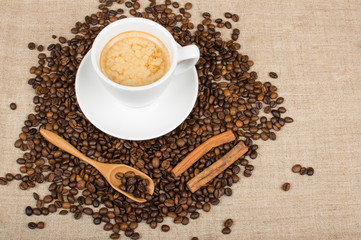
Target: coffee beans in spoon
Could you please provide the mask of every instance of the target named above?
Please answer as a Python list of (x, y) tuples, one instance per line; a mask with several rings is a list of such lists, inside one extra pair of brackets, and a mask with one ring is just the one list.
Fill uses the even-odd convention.
[[(49, 183), (47, 202), (40, 198), (31, 206), (32, 213), (28, 210), (29, 215), (72, 214), (76, 220), (89, 221), (83, 215), (90, 215), (94, 224), (108, 226), (111, 238), (119, 239), (121, 230), (128, 237), (139, 238), (139, 233), (135, 232), (139, 223), (143, 221), (155, 229), (167, 218), (171, 218), (175, 224), (189, 224), (190, 219), (197, 219), (201, 214), (200, 210), (208, 212), (212, 206), (218, 205), (224, 195), (231, 196), (233, 192), (228, 190), (243, 176), (250, 177), (257, 166), (252, 161), (258, 157), (259, 146), (256, 141), (276, 141), (276, 133), (294, 120), (287, 116), (285, 110), (278, 110), (286, 100), (278, 94), (278, 89), (273, 83), (260, 81), (256, 72), (251, 70), (254, 63), (248, 55), (242, 53), (240, 43), (223, 36), (218, 27), (225, 28), (225, 23), (232, 18), (232, 14), (225, 20), (208, 12), (204, 14), (192, 12), (192, 4), (188, 4), (186, 10), (184, 4), (169, 1), (161, 2), (153, 1), (142, 7), (137, 1), (122, 1), (100, 0), (99, 6), (81, 22), (76, 22), (70, 30), (72, 37), (66, 39), (57, 34), (59, 40), (47, 46), (48, 52), (38, 53), (38, 65), (31, 67), (29, 71), (34, 76), (27, 81), (34, 90), (34, 111), (28, 115), (14, 146), (24, 152), (16, 161), (20, 166), (20, 172), (13, 175), (20, 189), (27, 190), (45, 182)], [(199, 94), (195, 105), (189, 116), (179, 127), (159, 138), (146, 141), (129, 141), (112, 137), (100, 131), (91, 124), (83, 114), (77, 103), (74, 86), (76, 73), (80, 63), (91, 47), (95, 37), (107, 24), (131, 16), (149, 18), (163, 25), (182, 46), (193, 44), (199, 47), (201, 56), (196, 66), (199, 82)], [(98, 161), (108, 163), (122, 163), (136, 168), (150, 176), (155, 184), (155, 191), (150, 200), (143, 204), (134, 203), (117, 192), (108, 184), (97, 170), (51, 145), (39, 133), (39, 129), (45, 129), (56, 132), (86, 155)], [(239, 139), (245, 142), (249, 151), (206, 185), (193, 193), (186, 187), (186, 182), (226, 154), (238, 141), (222, 145), (207, 153), (179, 177), (173, 177), (170, 170), (207, 139), (231, 129)], [(236, 22), (227, 23), (228, 29), (223, 29), (238, 38), (240, 30), (235, 28)], [(0, 185), (11, 185), (7, 178), (0, 177)], [(205, 17), (199, 22), (193, 21), (192, 14)]]
[(147, 200), (152, 198), (151, 194), (147, 194), (147, 187), (149, 183), (148, 179), (144, 179), (137, 175), (133, 172), (129, 171), (125, 173), (116, 173), (115, 177), (121, 182), (119, 186), (120, 189), (127, 192), (132, 194), (136, 197), (139, 198), (143, 198)]

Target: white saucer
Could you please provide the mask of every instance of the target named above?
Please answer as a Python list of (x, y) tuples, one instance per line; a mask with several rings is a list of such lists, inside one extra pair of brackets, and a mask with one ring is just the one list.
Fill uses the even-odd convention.
[(82, 111), (89, 121), (96, 127), (107, 134), (120, 138), (130, 140), (143, 140), (155, 138), (163, 135), (171, 131), (181, 124), (187, 117), (191, 111), (196, 101), (198, 90), (198, 77), (195, 67), (174, 77), (168, 87), (155, 103), (145, 108), (131, 108), (123, 105), (109, 93), (104, 88), (92, 66), (91, 59), (89, 51), (82, 61), (77, 72), (75, 87), (77, 100)]

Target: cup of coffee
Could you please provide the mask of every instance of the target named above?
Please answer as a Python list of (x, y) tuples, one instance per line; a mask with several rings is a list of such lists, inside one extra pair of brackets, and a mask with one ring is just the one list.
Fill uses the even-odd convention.
[(166, 28), (153, 21), (141, 18), (129, 18), (116, 21), (109, 25), (100, 32), (93, 43), (91, 54), (91, 58), (92, 64), (100, 80), (108, 91), (111, 94), (122, 103), (130, 107), (144, 107), (153, 103), (166, 89), (169, 84), (172, 80), (172, 76), (186, 71), (195, 66), (200, 54), (198, 47), (193, 45), (180, 47)]

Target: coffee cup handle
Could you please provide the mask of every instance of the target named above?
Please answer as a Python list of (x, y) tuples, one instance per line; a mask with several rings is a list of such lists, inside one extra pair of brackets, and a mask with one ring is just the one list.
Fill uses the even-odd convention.
[(175, 75), (182, 73), (188, 70), (192, 67), (194, 67), (198, 60), (199, 60), (200, 54), (198, 47), (194, 45), (190, 45), (188, 46), (182, 47), (178, 47), (178, 55), (177, 64), (176, 68), (174, 72)]

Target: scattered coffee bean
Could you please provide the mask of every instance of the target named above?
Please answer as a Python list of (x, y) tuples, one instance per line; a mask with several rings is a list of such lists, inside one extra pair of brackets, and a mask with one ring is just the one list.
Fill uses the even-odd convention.
[(4, 177), (0, 177), (0, 185), (7, 185), (7, 181)]
[(41, 221), (37, 223), (37, 228), (39, 229), (43, 229), (45, 227), (45, 223)]
[(302, 165), (297, 164), (292, 167), (292, 172), (297, 173), (299, 173), (300, 172), (302, 167), (300, 166)]
[(28, 47), (30, 50), (34, 50), (36, 47), (36, 46), (34, 42), (30, 42), (29, 44), (28, 42)]
[(31, 216), (33, 213), (33, 209), (29, 206), (27, 206), (25, 210), (25, 212), (27, 216)]
[(233, 14), (232, 17), (232, 19), (234, 22), (238, 22), (239, 20), (239, 16), (237, 14)]
[(37, 48), (38, 51), (41, 52), (44, 50), (44, 46), (43, 45), (39, 45)]
[(65, 44), (67, 40), (65, 39), (67, 38), (60, 36), (62, 37), (58, 37), (60, 38), (58, 39), (60, 43), (64, 44), (64, 42)]
[(114, 233), (110, 235), (110, 238), (113, 239), (119, 239), (120, 238), (120, 234), (116, 233)]
[(232, 24), (228, 21), (225, 22), (225, 26), (227, 29), (231, 29), (232, 28)]
[(277, 73), (273, 72), (270, 72), (269, 75), (271, 78), (277, 79), (278, 77)]
[(231, 229), (228, 227), (226, 227), (222, 229), (222, 233), (225, 234), (230, 234), (231, 233)]
[(33, 197), (36, 201), (40, 199), (39, 195), (38, 194), (34, 192), (33, 195)]
[(290, 189), (290, 183), (285, 183), (282, 185), (282, 189), (285, 191), (289, 191)]
[(37, 228), (37, 224), (34, 222), (29, 222), (28, 224), (28, 228), (33, 229)]
[(230, 228), (233, 224), (233, 220), (232, 219), (228, 219), (224, 222), (224, 226)]
[(232, 14), (229, 12), (225, 12), (224, 14), (225, 18), (232, 18)]
[(199, 238), (197, 237), (192, 237), (192, 239), (190, 240), (199, 240)]
[(130, 238), (133, 240), (138, 240), (140, 238), (140, 234), (136, 232), (132, 234)]
[(184, 7), (186, 10), (190, 10), (192, 7), (192, 3), (188, 2), (184, 5)]
[(163, 232), (168, 232), (170, 229), (169, 225), (163, 225), (162, 224), (161, 229)]
[(61, 215), (65, 215), (68, 214), (68, 211), (66, 210), (62, 210), (58, 213)]
[(300, 171), (300, 175), (303, 175), (307, 173), (307, 169), (305, 167), (301, 167)]
[(14, 103), (11, 103), (10, 106), (11, 110), (15, 110), (17, 107), (18, 106)]
[(314, 169), (312, 167), (308, 167), (307, 170), (307, 174), (308, 176), (312, 176), (314, 173)]

